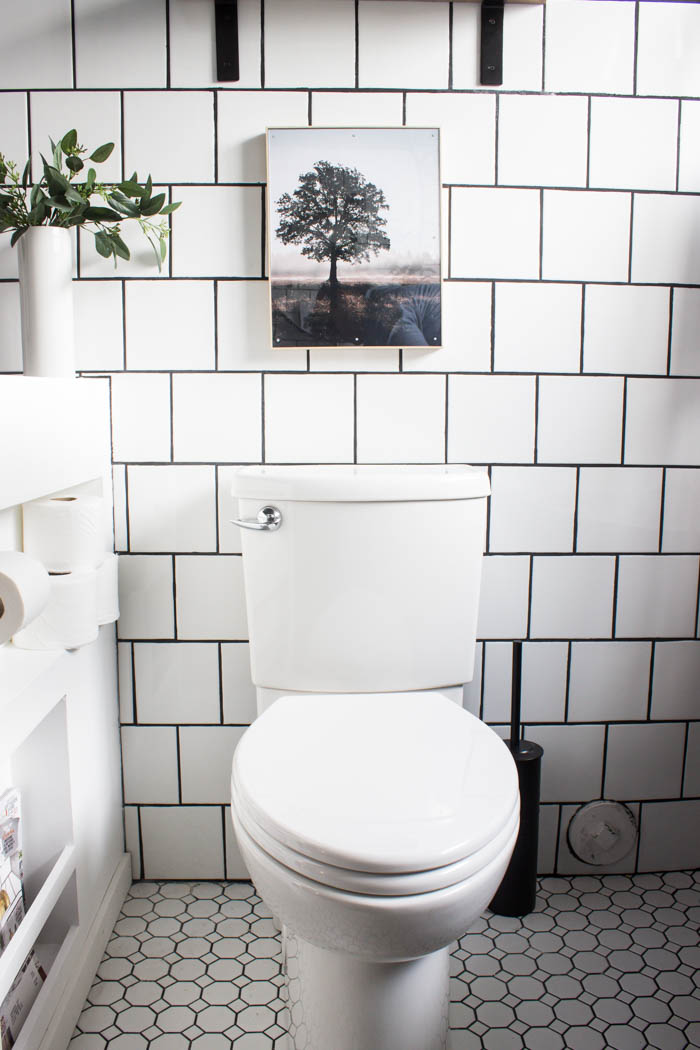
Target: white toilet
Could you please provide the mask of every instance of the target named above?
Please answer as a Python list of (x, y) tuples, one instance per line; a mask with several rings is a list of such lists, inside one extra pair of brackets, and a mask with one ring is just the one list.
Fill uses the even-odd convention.
[(257, 890), (283, 925), (291, 1023), (290, 1046), (297, 1050), (444, 1050), (447, 1037), (449, 945), (464, 933), (492, 898), (506, 869), (519, 828), (518, 777), (509, 751), (493, 730), (461, 708), (461, 685), (472, 677), (488, 483), (486, 474), (466, 466), (243, 467), (234, 478), (233, 493), (239, 500), (253, 682), (257, 685), (259, 717), (238, 744), (232, 765), (232, 815), (239, 844)]

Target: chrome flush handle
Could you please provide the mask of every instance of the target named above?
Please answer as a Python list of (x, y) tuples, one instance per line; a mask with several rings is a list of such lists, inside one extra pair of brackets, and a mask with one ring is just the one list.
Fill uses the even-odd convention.
[(270, 506), (264, 506), (258, 513), (257, 518), (253, 519), (232, 519), (232, 523), (242, 528), (263, 531), (275, 531), (280, 528), (282, 521), (282, 514), (276, 507)]

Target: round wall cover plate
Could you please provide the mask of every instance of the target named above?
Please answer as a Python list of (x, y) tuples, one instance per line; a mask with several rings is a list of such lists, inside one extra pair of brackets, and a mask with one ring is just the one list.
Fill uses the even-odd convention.
[(614, 801), (600, 800), (582, 806), (574, 815), (569, 824), (567, 837), (570, 850), (580, 860), (590, 865), (603, 866), (614, 864), (626, 857), (634, 847), (637, 837), (637, 826), (634, 816), (627, 806)]

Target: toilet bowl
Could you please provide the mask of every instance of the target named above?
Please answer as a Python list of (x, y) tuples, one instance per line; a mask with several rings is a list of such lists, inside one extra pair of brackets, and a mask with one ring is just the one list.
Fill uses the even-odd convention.
[[(493, 896), (508, 863), (518, 831), (519, 811), (517, 776), (509, 750), (492, 730), (446, 697), (422, 692), (388, 694), (302, 695), (277, 699), (243, 737), (235, 753), (232, 778), (232, 813), (239, 844), (257, 890), (284, 925), (287, 949), (293, 1029), (291, 1039), (295, 1050), (444, 1050), (447, 1032), (449, 944), (464, 933)], [(371, 743), (367, 743), (366, 719), (371, 720)]]
[(239, 506), (252, 678), (258, 692), (258, 717), (237, 745), (232, 770), (232, 818), (241, 851), (257, 891), (282, 924), (292, 1050), (445, 1050), (448, 1020), (449, 945), (465, 932), (493, 897), (508, 864), (519, 829), (518, 776), (509, 750), (491, 729), (461, 707), (462, 685), (472, 678), (489, 482), (486, 473), (463, 465), (411, 466), (247, 467), (237, 472), (231, 485)]

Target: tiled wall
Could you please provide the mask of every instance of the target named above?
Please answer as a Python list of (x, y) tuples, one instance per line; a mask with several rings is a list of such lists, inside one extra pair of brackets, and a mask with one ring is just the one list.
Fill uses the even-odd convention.
[[(226, 811), (231, 750), (255, 708), (248, 673), (240, 556), (228, 488), (236, 464), (252, 462), (470, 462), (489, 466), (492, 484), (477, 677), (467, 691), (467, 704), (495, 725), (507, 721), (512, 638), (524, 638), (524, 710), (528, 736), (544, 745), (541, 870), (581, 871), (566, 847), (566, 824), (579, 803), (603, 796), (626, 801), (641, 820), (640, 849), (622, 867), (650, 870), (700, 865), (700, 643), (698, 639), (700, 495), (700, 4), (613, 0), (551, 0), (547, 7), (513, 5), (506, 8), (504, 89), (486, 91), (476, 83), (478, 4), (402, 0), (239, 0), (243, 76), (238, 86), (217, 87), (213, 79), (212, 0), (25, 0), (4, 10), (0, 58), (0, 143), (18, 159), (75, 124), (86, 143), (117, 142), (108, 175), (149, 171), (183, 206), (172, 218), (172, 250), (161, 278), (132, 236), (136, 259), (116, 272), (82, 242), (76, 284), (80, 369), (111, 374), (117, 537), (123, 584), (120, 654), (127, 838), (137, 874), (176, 878), (241, 874)], [(265, 126), (307, 124), (440, 125), (443, 131), (444, 350), (269, 350), (263, 224)], [(20, 369), (17, 266), (4, 237), (0, 251), (0, 353), (3, 370)]]

